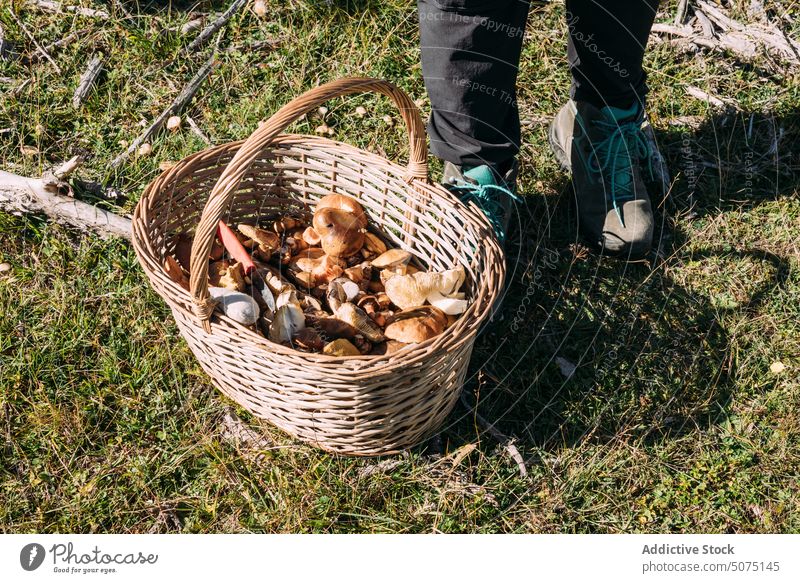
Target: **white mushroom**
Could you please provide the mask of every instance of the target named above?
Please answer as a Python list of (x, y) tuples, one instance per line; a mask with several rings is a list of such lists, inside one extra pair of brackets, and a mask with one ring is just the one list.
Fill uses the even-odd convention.
[(463, 298), (463, 294), (455, 294), (452, 296), (445, 296), (437, 291), (433, 291), (426, 298), (429, 303), (441, 310), (448, 315), (455, 315), (462, 314), (468, 308), (468, 302)]
[(234, 321), (247, 326), (255, 324), (259, 316), (259, 307), (255, 300), (246, 294), (224, 288), (211, 286), (208, 290), (211, 298), (218, 301), (223, 313)]
[(420, 272), (404, 275), (395, 275), (384, 282), (386, 292), (393, 303), (402, 309), (422, 305), (432, 293), (437, 292), (444, 296), (450, 296), (458, 291), (465, 279), (465, 273), (463, 267), (442, 272)]

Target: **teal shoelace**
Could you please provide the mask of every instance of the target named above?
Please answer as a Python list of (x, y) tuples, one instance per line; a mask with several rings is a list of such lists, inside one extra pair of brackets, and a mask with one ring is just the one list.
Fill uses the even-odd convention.
[(493, 228), (500, 242), (504, 243), (506, 235), (503, 222), (504, 206), (494, 193), (501, 193), (506, 195), (516, 202), (522, 202), (521, 198), (505, 187), (494, 184), (475, 184), (464, 181), (458, 181), (450, 187), (456, 191), (459, 197), (464, 203), (475, 202), (483, 211)]
[(591, 123), (599, 127), (607, 133), (607, 137), (595, 145), (589, 156), (589, 168), (591, 172), (601, 175), (610, 175), (609, 193), (612, 205), (620, 221), (624, 226), (624, 221), (618, 203), (634, 199), (633, 187), (634, 185), (632, 164), (641, 160), (647, 159), (651, 180), (653, 176), (650, 146), (641, 128), (641, 120), (635, 120), (622, 122), (601, 120), (592, 120)]

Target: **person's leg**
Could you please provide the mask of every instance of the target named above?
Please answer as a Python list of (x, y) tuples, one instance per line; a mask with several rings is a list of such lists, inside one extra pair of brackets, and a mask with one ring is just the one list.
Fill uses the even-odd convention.
[(647, 88), (642, 63), (645, 48), (658, 4), (657, 0), (567, 0), (568, 53), (573, 80), (571, 99), (559, 112), (551, 125), (549, 137), (554, 154), (563, 167), (571, 172), (581, 230), (585, 237), (605, 251), (632, 259), (645, 256), (651, 249), (653, 230), (652, 206), (639, 166), (649, 164), (650, 146), (644, 131), (644, 101)]
[(423, 74), (432, 109), (428, 130), (434, 155), (459, 167), (473, 167), (487, 165), (502, 173), (520, 149), (520, 129), (515, 87), (522, 42), (529, 5), (528, 0), (418, 0)]
[(656, 15), (659, 0), (566, 0), (566, 15), (569, 34), (568, 47), (568, 57), (573, 80), (571, 94), (573, 100), (588, 102), (597, 107), (610, 106), (627, 109), (636, 101), (643, 103), (647, 92), (646, 75), (641, 66), (649, 34)]

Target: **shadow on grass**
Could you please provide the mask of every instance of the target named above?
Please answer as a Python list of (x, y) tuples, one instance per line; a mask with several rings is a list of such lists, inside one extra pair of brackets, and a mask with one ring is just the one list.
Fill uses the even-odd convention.
[[(738, 316), (750, 317), (784, 285), (789, 269), (787, 260), (770, 250), (687, 237), (677, 216), (711, 217), (756, 206), (762, 202), (795, 195), (800, 183), (800, 174), (786, 145), (796, 142), (800, 120), (796, 113), (783, 117), (746, 113), (720, 113), (691, 129), (671, 127), (656, 134), (675, 181), (669, 198), (662, 196), (655, 234), (660, 252), (651, 262), (628, 264), (593, 254), (575, 239), (576, 218), (569, 181), (562, 176), (556, 186), (559, 196), (528, 195), (518, 236), (510, 248), (508, 291), (498, 316), (477, 341), (472, 361), (469, 402), (478, 402), (478, 412), (534, 455), (537, 449), (551, 450), (583, 443), (631, 439), (649, 442), (674, 438), (725, 420), (734, 391), (738, 390), (736, 365), (726, 324)], [(451, 416), (443, 435), (454, 442), (475, 441), (477, 428), (471, 412), (460, 406)], [(730, 269), (747, 269), (747, 276), (730, 279)], [(735, 289), (733, 283), (745, 279), (747, 290)], [(493, 439), (483, 439), (487, 449), (496, 446)]]

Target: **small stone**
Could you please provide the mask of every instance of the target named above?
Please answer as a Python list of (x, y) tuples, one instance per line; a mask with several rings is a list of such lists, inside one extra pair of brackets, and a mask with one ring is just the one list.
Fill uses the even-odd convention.
[(356, 115), (360, 117), (365, 117), (367, 113), (367, 112), (366, 108), (362, 106), (358, 106), (355, 110)]
[(1, 263), (0, 264), (0, 273), (2, 273), (9, 272), (12, 268), (12, 267), (9, 263), (5, 262)]
[(142, 157), (147, 156), (152, 153), (152, 146), (148, 143), (142, 143), (137, 152), (137, 155)]
[(385, 115), (382, 119), (387, 125), (392, 126), (394, 125), (394, 119), (389, 115)]
[(266, 15), (267, 11), (267, 3), (263, 0), (255, 0), (253, 7), (253, 11), (257, 16), (262, 17)]
[(325, 135), (330, 133), (330, 127), (325, 124), (321, 124), (315, 129), (315, 133), (319, 134), (320, 135)]
[(328, 114), (329, 110), (328, 108), (324, 106), (320, 106), (317, 111), (320, 116), (323, 117)]
[(785, 370), (786, 366), (780, 361), (774, 361), (770, 366), (770, 371), (774, 374), (779, 374), (783, 372)]
[(181, 118), (178, 116), (171, 116), (167, 121), (166, 126), (169, 131), (174, 132), (178, 131), (181, 126)]

